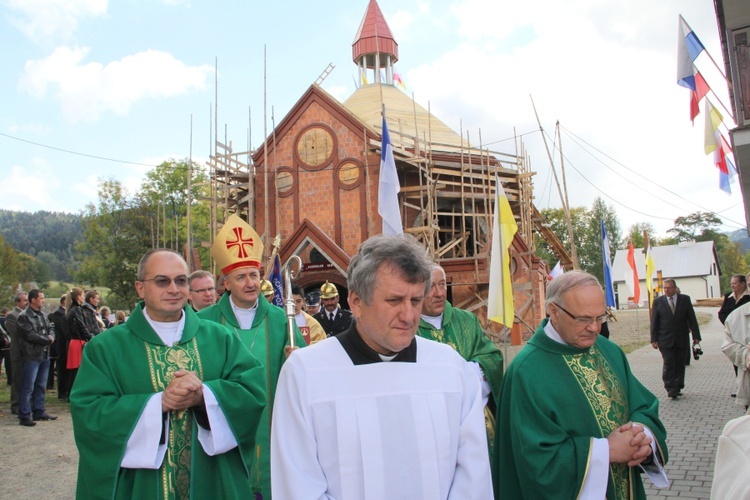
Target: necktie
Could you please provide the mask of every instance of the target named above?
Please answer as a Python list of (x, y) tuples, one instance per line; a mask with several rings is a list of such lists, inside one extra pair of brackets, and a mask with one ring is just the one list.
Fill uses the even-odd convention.
[(675, 307), (674, 296), (670, 297), (669, 298), (669, 304), (672, 312), (674, 313), (675, 311)]

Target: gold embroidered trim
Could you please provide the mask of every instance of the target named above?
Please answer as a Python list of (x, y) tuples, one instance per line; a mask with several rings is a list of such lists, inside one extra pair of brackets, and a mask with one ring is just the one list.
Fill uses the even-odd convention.
[[(193, 413), (186, 410), (170, 412), (170, 421), (167, 452), (165, 459), (160, 468), (160, 474), (164, 499), (185, 499), (190, 498), (190, 475)], [(163, 392), (174, 377), (174, 373), (181, 369), (195, 372), (200, 380), (203, 380), (203, 368), (195, 337), (186, 343), (173, 346), (151, 344), (144, 342), (148, 362), (152, 385), (155, 392)]]
[[(593, 415), (597, 422), (601, 437), (605, 437), (628, 421), (629, 411), (624, 390), (620, 381), (609, 364), (601, 353), (593, 346), (586, 353), (563, 355), (564, 360), (574, 376), (589, 403)], [(632, 484), (631, 471), (627, 464), (610, 464), (610, 478), (616, 500), (632, 498)]]

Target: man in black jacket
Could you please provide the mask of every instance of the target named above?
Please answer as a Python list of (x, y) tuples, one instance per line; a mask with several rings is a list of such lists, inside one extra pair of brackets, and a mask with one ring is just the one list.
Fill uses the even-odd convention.
[(339, 294), (335, 285), (326, 281), (320, 288), (321, 295), (320, 296), (323, 306), (319, 312), (313, 316), (321, 325), (325, 331), (328, 337), (335, 336), (347, 330), (352, 322), (352, 313), (342, 309), (339, 305)]
[(12, 370), (11, 395), (10, 398), (11, 413), (18, 414), (20, 388), (23, 375), (22, 373), (23, 363), (20, 350), (20, 343), (18, 339), (17, 326), (18, 316), (28, 307), (28, 296), (26, 292), (20, 291), (14, 295), (14, 309), (7, 314), (5, 328), (11, 339), (10, 353)]
[(655, 299), (652, 308), (651, 333), (651, 341), (653, 349), (659, 349), (663, 359), (663, 367), (662, 378), (669, 397), (676, 400), (684, 387), (684, 383), (686, 360), (690, 349), (689, 334), (692, 333), (693, 344), (699, 343), (701, 338), (696, 316), (689, 296), (676, 293), (676, 285), (674, 279), (666, 279), (663, 286), (665, 294)]
[(48, 318), (54, 326), (56, 336), (56, 340), (52, 347), (57, 346), (57, 352), (58, 356), (57, 363), (58, 395), (58, 399), (62, 401), (68, 401), (70, 386), (69, 380), (70, 376), (69, 371), (66, 366), (67, 364), (67, 349), (70, 338), (66, 316), (66, 297), (64, 294), (60, 300), (60, 306), (54, 312), (49, 314)]
[(55, 338), (54, 326), (49, 323), (42, 310), (44, 303), (44, 294), (35, 288), (28, 293), (29, 305), (18, 317), (17, 332), (20, 343), (20, 349), (23, 362), (23, 373), (19, 398), (19, 423), (24, 426), (33, 427), (37, 420), (54, 420), (58, 417), (47, 414), (45, 408), (45, 396), (49, 364), (49, 349)]
[(82, 310), (87, 331), (91, 333), (95, 336), (102, 332), (104, 329), (104, 325), (98, 315), (97, 310), (99, 303), (99, 293), (95, 290), (89, 290), (85, 292), (84, 298), (85, 302), (82, 306)]

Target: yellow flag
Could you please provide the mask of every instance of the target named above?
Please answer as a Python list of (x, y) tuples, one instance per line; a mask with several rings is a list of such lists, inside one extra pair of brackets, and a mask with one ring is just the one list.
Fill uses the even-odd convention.
[(648, 294), (649, 305), (653, 303), (653, 293), (654, 295), (652, 277), (656, 273), (655, 264), (651, 252), (651, 248), (650, 243), (647, 248), (646, 256), (645, 260), (646, 268), (646, 286)]
[(705, 116), (704, 139), (704, 148), (705, 154), (709, 154), (718, 148), (716, 137), (716, 132), (723, 120), (723, 116), (721, 114), (711, 103), (707, 97), (705, 100)]
[(514, 305), (511, 276), (509, 250), (518, 227), (510, 207), (508, 199), (496, 173), (496, 201), (494, 211), (492, 239), (490, 269), (488, 305), (488, 319), (511, 329), (514, 321)]

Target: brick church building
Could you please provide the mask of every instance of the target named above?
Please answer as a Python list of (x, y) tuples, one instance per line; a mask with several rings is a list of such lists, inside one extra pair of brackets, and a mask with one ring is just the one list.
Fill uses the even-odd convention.
[[(400, 79), (393, 68), (399, 57), (398, 46), (375, 0), (370, 1), (352, 46), (353, 61), (358, 67), (362, 85), (342, 103), (315, 84), (309, 87), (258, 150), (252, 152), (253, 181), (243, 185), (251, 192), (234, 192), (235, 204), (228, 209), (243, 214), (266, 241), (266, 251), (270, 254), (274, 237), (280, 235), (279, 255), (283, 264), (294, 254), (303, 261), (303, 271), (295, 283), (311, 292), (327, 280), (337, 285), (345, 308), (347, 291), (346, 272), (349, 261), (364, 240), (381, 232), (382, 220), (377, 212), (383, 112), (386, 118), (400, 182), (399, 204), (405, 232), (419, 238), (436, 261), (445, 268), (449, 284), (449, 299), (455, 306), (474, 312), (485, 326), (492, 222), (495, 194), (495, 172), (502, 182), (519, 227), (511, 248), (513, 286), (517, 321), (527, 336), (544, 316), (544, 293), (548, 272), (547, 264), (534, 255), (532, 230), (540, 218), (532, 203), (532, 177), (527, 160), (521, 155), (494, 153), (470, 143), (393, 84)], [(488, 326), (493, 331), (501, 331), (497, 326)]]

